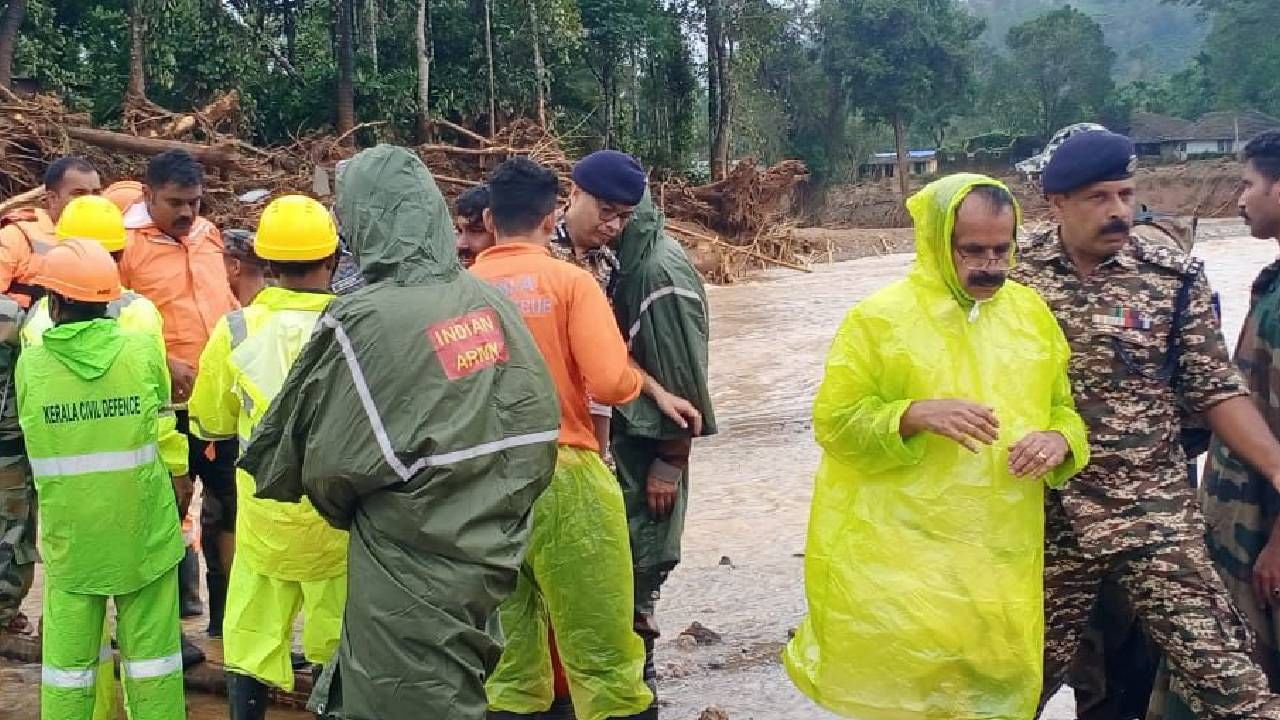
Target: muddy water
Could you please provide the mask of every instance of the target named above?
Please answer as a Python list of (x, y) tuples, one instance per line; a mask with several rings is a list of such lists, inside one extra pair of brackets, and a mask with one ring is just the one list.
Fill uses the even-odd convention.
[[(751, 283), (710, 289), (713, 320), (712, 383), (722, 434), (695, 444), (694, 489), (686, 536), (684, 562), (668, 582), (659, 611), (664, 635), (658, 646), (664, 718), (695, 720), (704, 708), (714, 705), (726, 709), (734, 720), (806, 720), (830, 718), (790, 686), (776, 656), (804, 611), (802, 557), (812, 477), (819, 456), (809, 427), (809, 404), (818, 384), (826, 348), (848, 306), (904, 274), (912, 259), (909, 255), (894, 255), (818, 267), (813, 274), (778, 273)], [(1208, 239), (1196, 250), (1206, 261), (1211, 282), (1222, 295), (1226, 333), (1233, 343), (1247, 305), (1248, 288), (1258, 268), (1276, 256), (1274, 243), (1243, 238), (1240, 226), (1210, 222), (1202, 232)], [(0, 661), (0, 719), (34, 720), (37, 716), (39, 668)], [(723, 644), (688, 648), (675, 637), (694, 620), (722, 634)], [(196, 694), (189, 696), (192, 719), (226, 718), (225, 704), (218, 698)], [(1045, 717), (1055, 720), (1074, 718), (1069, 691), (1057, 697)], [(269, 718), (306, 718), (307, 714), (273, 709)]]

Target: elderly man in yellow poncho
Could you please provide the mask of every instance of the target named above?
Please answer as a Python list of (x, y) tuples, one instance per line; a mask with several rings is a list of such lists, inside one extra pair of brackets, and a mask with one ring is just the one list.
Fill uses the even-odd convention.
[(816, 437), (825, 454), (816, 478), (806, 556), (806, 591), (809, 613), (783, 655), (792, 680), (808, 696), (832, 711), (862, 720), (1025, 720), (1034, 716), (1041, 682), (1043, 518), (1043, 487), (1061, 485), (1088, 462), (1086, 428), (1074, 408), (1067, 373), (1069, 348), (1050, 310), (1034, 291), (1008, 280), (1020, 212), (1006, 186), (980, 175), (955, 175), (934, 182), (908, 201), (916, 231), (917, 261), (908, 276), (862, 301), (849, 312), (833, 344), (813, 413)]

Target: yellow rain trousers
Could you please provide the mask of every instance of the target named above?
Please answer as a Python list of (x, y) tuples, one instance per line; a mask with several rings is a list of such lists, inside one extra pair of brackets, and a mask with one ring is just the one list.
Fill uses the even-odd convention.
[[(235, 559), (230, 573), (224, 630), (224, 658), (227, 669), (291, 691), (295, 679), (290, 658), (293, 622), (301, 609), (304, 616), (303, 649), (308, 661), (323, 665), (333, 656), (339, 641), (346, 597), (347, 533), (331, 527), (305, 498), (297, 504), (255, 498), (255, 480), (239, 468), (236, 475), (238, 504)], [(263, 290), (248, 307), (230, 313), (218, 322), (202, 355), (198, 374), (188, 406), (193, 432), (203, 439), (214, 441), (239, 436), (243, 448), (282, 385), (332, 295), (270, 287)]]
[[(1088, 462), (1087, 430), (1074, 408), (1067, 372), (1069, 348), (1050, 310), (1032, 290), (1008, 281), (990, 300), (976, 305), (957, 278), (950, 245), (956, 211), (972, 187), (999, 183), (978, 175), (958, 175), (932, 183), (908, 202), (916, 227), (917, 260), (909, 276), (862, 301), (849, 312), (834, 341), (814, 410), (814, 430), (824, 454), (815, 481), (805, 562), (808, 614), (784, 652), (785, 665), (796, 687), (825, 708), (861, 720), (1027, 720), (1035, 715), (1041, 683), (1043, 631), (1042, 587), (1044, 483), (1058, 487)], [(952, 440), (925, 432), (904, 441), (899, 432), (900, 419), (914, 400), (964, 399), (993, 407), (1001, 425), (998, 441), (973, 455)], [(1008, 473), (1009, 448), (1030, 432), (1060, 431), (1072, 451), (1068, 459), (1040, 482)]]
[(633, 629), (633, 583), (626, 514), (620, 487), (596, 452), (561, 445), (553, 481), (534, 505), (530, 542), (514, 593), (500, 606), (500, 619), (506, 642), (502, 657), (486, 685), (490, 709), (526, 714), (546, 711), (555, 699), (547, 624), (553, 629), (578, 720), (601, 720), (638, 714), (649, 707), (654, 698), (643, 682), (644, 644)]

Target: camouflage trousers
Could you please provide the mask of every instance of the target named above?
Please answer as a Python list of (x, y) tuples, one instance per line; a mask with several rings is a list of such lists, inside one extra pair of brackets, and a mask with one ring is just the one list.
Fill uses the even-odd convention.
[(1069, 521), (1058, 503), (1050, 503), (1046, 518), (1044, 686), (1040, 709), (1061, 688), (1091, 616), (1104, 579), (1113, 579), (1124, 592), (1151, 638), (1164, 654), (1170, 670), (1183, 681), (1188, 691), (1187, 703), (1198, 717), (1213, 720), (1264, 718), (1280, 720), (1280, 696), (1270, 695), (1266, 677), (1249, 656), (1253, 636), (1232, 603), (1199, 538), (1108, 554), (1087, 554), (1079, 546)]
[(8, 465), (0, 467), (0, 629), (8, 625), (19, 610), (21, 604), (31, 587), (34, 575), (36, 555), (35, 542), (36, 514), (34, 485), (25, 458), (0, 458), (0, 462), (11, 461)]

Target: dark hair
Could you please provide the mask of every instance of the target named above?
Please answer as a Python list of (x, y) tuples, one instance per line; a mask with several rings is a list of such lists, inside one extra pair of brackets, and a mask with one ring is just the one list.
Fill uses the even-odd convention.
[(475, 223), (481, 221), (484, 210), (490, 206), (490, 191), (487, 185), (482, 184), (475, 187), (470, 188), (457, 197), (454, 204), (455, 215), (465, 218), (468, 222)]
[(204, 168), (193, 156), (182, 150), (170, 150), (155, 156), (148, 164), (145, 176), (145, 184), (152, 189), (157, 189), (168, 184), (173, 184), (181, 188), (189, 188), (203, 185)]
[(88, 321), (107, 317), (108, 311), (108, 303), (102, 302), (87, 302), (70, 299), (54, 291), (48, 293), (59, 302), (60, 324)]
[(1015, 206), (1015, 200), (1011, 193), (1005, 188), (997, 185), (983, 184), (972, 188), (965, 198), (976, 197), (982, 200), (990, 210), (998, 214), (1002, 213), (1006, 210), (1013, 210)]
[(293, 277), (300, 277), (320, 267), (334, 256), (331, 256), (317, 260), (309, 261), (266, 261), (267, 272), (276, 276)]
[(1261, 134), (1252, 139), (1245, 147), (1243, 153), (1244, 160), (1249, 163), (1261, 174), (1273, 182), (1280, 181), (1280, 131), (1270, 131)]
[(489, 208), (497, 231), (505, 235), (526, 233), (536, 228), (540, 222), (555, 209), (559, 187), (559, 178), (554, 172), (525, 157), (515, 157), (504, 162), (492, 172), (488, 180), (490, 196)]
[(68, 171), (75, 171), (85, 173), (96, 173), (96, 168), (85, 158), (78, 156), (65, 156), (56, 160), (47, 167), (43, 177), (43, 184), (47, 190), (57, 191)]

